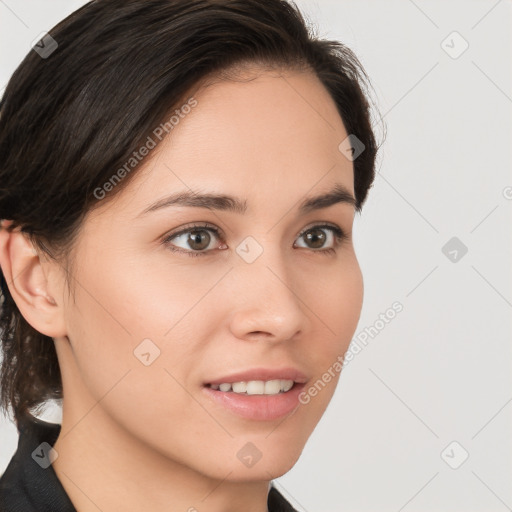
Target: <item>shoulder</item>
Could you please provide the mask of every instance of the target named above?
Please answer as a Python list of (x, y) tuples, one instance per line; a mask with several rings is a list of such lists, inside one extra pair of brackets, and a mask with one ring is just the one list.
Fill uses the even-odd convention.
[(60, 424), (50, 423), (33, 417), (20, 426), (19, 436), (17, 449), (4, 472), (0, 477), (0, 511), (5, 512), (76, 512), (71, 502), (51, 465), (49, 452), (60, 432)]
[(296, 510), (273, 485), (271, 485), (268, 497), (268, 501), (267, 504), (269, 512), (297, 512)]

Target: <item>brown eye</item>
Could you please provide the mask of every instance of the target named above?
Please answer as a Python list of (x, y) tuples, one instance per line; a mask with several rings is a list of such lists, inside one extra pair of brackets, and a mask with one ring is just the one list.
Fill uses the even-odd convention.
[[(163, 244), (167, 246), (171, 250), (175, 252), (181, 252), (191, 256), (196, 256), (205, 255), (210, 252), (212, 241), (221, 237), (220, 233), (218, 229), (209, 225), (195, 225), (169, 235), (163, 240)], [(210, 235), (214, 232), (214, 236)]]
[(208, 233), (208, 231), (203, 229), (204, 230), (196, 230), (188, 231), (189, 235), (186, 239), (186, 242), (191, 249), (200, 251), (206, 249), (210, 243), (211, 237)]
[[(329, 254), (335, 251), (342, 241), (348, 238), (344, 231), (336, 225), (317, 225), (305, 230), (299, 235), (299, 239), (302, 239), (306, 241), (306, 248), (312, 249), (314, 252), (327, 253)], [(332, 247), (323, 248), (326, 243)]]
[[(210, 247), (215, 239), (223, 239), (219, 229), (208, 224), (204, 225), (194, 225), (177, 232), (169, 235), (161, 242), (169, 249), (174, 252), (184, 253), (189, 256), (205, 256), (213, 253), (215, 246)], [(336, 225), (324, 225), (311, 226), (302, 232), (298, 238), (306, 241), (306, 246), (298, 245), (298, 247), (309, 249), (313, 252), (324, 254), (330, 254), (334, 253), (343, 240), (348, 239), (348, 236)], [(228, 247), (223, 243), (222, 250)], [(330, 247), (324, 248), (327, 243)], [(210, 235), (214, 232), (214, 236)]]
[(324, 244), (327, 237), (325, 233), (322, 229), (314, 228), (305, 233), (305, 238), (308, 242), (312, 248), (321, 248)]

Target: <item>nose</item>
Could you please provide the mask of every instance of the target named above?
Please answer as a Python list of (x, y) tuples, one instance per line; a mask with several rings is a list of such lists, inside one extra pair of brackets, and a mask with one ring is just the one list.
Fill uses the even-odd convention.
[(235, 291), (229, 305), (232, 311), (230, 319), (230, 328), (235, 338), (250, 341), (264, 340), (276, 342), (290, 340), (299, 335), (306, 328), (308, 320), (307, 311), (307, 297), (301, 297), (305, 288), (297, 285), (307, 281), (306, 276), (300, 276), (291, 269), (287, 269), (282, 257), (277, 251), (265, 251), (257, 260), (249, 264), (244, 261), (239, 261), (233, 270), (231, 278), (235, 280)]

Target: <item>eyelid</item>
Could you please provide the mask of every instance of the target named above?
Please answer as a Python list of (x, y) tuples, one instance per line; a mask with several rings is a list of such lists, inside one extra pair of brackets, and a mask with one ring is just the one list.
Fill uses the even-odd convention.
[[(178, 231), (168, 233), (164, 236), (164, 240), (174, 237), (187, 232), (196, 228), (201, 228), (210, 229), (224, 237), (224, 233), (221, 228), (207, 222), (200, 222), (198, 223), (193, 223), (180, 228)], [(319, 220), (312, 222), (298, 232), (295, 237), (299, 237), (307, 231), (313, 228), (329, 227), (342, 232), (344, 236), (347, 236), (345, 232), (342, 228), (335, 224), (324, 221)]]
[(195, 223), (189, 224), (179, 228), (177, 231), (172, 231), (164, 236), (164, 241), (168, 239), (193, 230), (197, 228), (209, 229), (223, 236), (225, 235), (221, 228), (207, 222), (199, 222)]
[(296, 236), (297, 237), (301, 236), (303, 234), (307, 231), (314, 228), (331, 228), (342, 233), (342, 236), (346, 237), (347, 236), (345, 232), (341, 227), (336, 224), (325, 221), (318, 220), (311, 223), (301, 230)]

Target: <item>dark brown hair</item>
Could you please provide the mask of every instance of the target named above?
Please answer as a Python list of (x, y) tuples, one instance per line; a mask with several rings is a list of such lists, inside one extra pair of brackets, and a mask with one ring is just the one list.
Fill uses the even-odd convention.
[[(34, 47), (17, 68), (9, 81), (0, 104), (0, 218), (14, 221), (7, 229), (20, 228), (40, 250), (69, 269), (69, 254), (87, 212), (115, 196), (128, 184), (136, 171), (127, 174), (102, 202), (95, 194), (147, 139), (155, 127), (163, 123), (193, 88), (209, 77), (228, 78), (228, 72), (252, 63), (268, 68), (310, 71), (316, 74), (333, 98), (346, 130), (364, 144), (364, 150), (353, 162), (356, 209), (359, 213), (375, 177), (375, 161), (378, 148), (372, 128), (368, 76), (350, 48), (336, 41), (318, 39), (295, 5), (285, 0), (98, 0), (87, 3), (48, 32), (57, 44), (46, 57)], [(7, 411), (12, 408), (17, 426), (31, 410), (51, 398), (62, 399), (62, 381), (53, 340), (32, 328), (19, 312), (0, 271), (1, 297), (0, 325), (3, 355), (0, 379), (0, 406)], [(51, 49), (51, 39), (44, 40), (39, 48)]]

